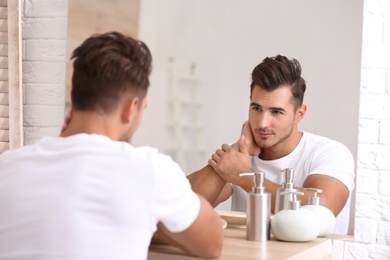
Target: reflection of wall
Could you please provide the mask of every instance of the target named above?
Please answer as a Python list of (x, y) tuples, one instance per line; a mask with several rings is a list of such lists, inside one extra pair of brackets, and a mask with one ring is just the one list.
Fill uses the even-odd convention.
[(362, 1), (285, 1), (281, 4), (274, 1), (261, 1), (255, 0), (242, 2), (238, 1), (185, 1), (175, 0), (167, 1), (143, 0), (140, 18), (140, 37), (150, 45), (154, 56), (154, 68), (149, 96), (149, 104), (143, 125), (144, 130), (136, 134), (134, 143), (148, 143), (164, 149), (170, 146), (166, 138), (148, 136), (148, 127), (163, 129), (165, 124), (161, 117), (157, 119), (156, 110), (160, 116), (166, 106), (167, 94), (167, 67), (169, 58), (174, 56), (176, 65), (186, 70), (192, 62), (197, 64), (197, 75), (202, 80), (201, 93), (206, 130), (205, 134), (206, 152), (211, 155), (222, 143), (235, 141), (238, 137), (241, 124), (247, 117), (249, 98), (249, 78), (251, 70), (265, 57), (280, 54), (297, 58), (302, 64), (304, 76), (308, 85), (305, 102), (308, 106), (308, 111), (301, 125), (301, 129), (328, 136), (345, 143), (356, 157), (357, 151), (358, 104), (359, 94), (358, 90), (360, 71), (362, 7)]
[(204, 131), (204, 127), (202, 123), (201, 113), (202, 109), (202, 103), (199, 95), (201, 83), (199, 79), (194, 75), (182, 75), (178, 74), (172, 70), (169, 82), (170, 97), (168, 101), (169, 113), (169, 118), (166, 127), (169, 134), (169, 142), (171, 145), (171, 149), (167, 148), (166, 151), (183, 169), (197, 169), (199, 164), (204, 162), (205, 158), (204, 143), (204, 139), (203, 135)]
[(70, 59), (72, 51), (84, 40), (92, 34), (97, 33), (102, 33), (115, 30), (130, 36), (136, 37), (138, 32), (138, 26), (139, 0), (69, 0), (69, 10), (68, 35), (67, 58), (66, 101), (67, 109), (69, 109), (70, 101), (70, 90), (72, 69), (72, 65)]

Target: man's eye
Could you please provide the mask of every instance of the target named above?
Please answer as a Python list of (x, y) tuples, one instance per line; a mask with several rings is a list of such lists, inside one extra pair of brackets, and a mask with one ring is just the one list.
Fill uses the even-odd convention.
[(254, 110), (259, 111), (261, 110), (260, 107), (257, 107), (255, 106), (251, 108)]
[(285, 114), (283, 112), (278, 110), (271, 111), (275, 114)]

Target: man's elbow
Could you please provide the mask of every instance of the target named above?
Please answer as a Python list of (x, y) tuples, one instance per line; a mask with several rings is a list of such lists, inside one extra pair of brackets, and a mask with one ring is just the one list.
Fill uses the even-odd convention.
[(214, 259), (219, 258), (222, 252), (223, 246), (223, 237), (221, 237), (217, 239), (216, 238), (215, 243), (210, 244), (200, 256), (201, 258), (208, 259)]
[(206, 239), (210, 242), (206, 242), (203, 247), (203, 250), (200, 250), (201, 252), (200, 258), (201, 257), (205, 259), (215, 259), (219, 257), (220, 257), (223, 248), (224, 238), (223, 234), (224, 232), (221, 226), (215, 226), (213, 229), (215, 230), (208, 230), (209, 235), (207, 235), (208, 239)]

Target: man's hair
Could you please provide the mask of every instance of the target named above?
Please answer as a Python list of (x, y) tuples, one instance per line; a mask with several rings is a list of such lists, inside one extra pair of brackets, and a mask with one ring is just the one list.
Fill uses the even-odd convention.
[(151, 70), (151, 65), (152, 59), (150, 51), (146, 45), (142, 42), (116, 32), (110, 32), (103, 34), (97, 34), (93, 35), (87, 39), (77, 48), (74, 51), (71, 59), (74, 59), (71, 96), (73, 109), (85, 111), (92, 111), (104, 114), (110, 112), (116, 108), (120, 99), (124, 95), (137, 96), (141, 98), (145, 98), (149, 84), (149, 77)]
[(291, 90), (292, 96), (292, 102), (297, 110), (303, 103), (304, 93), (306, 89), (306, 85), (305, 80), (301, 76), (301, 67), (299, 63), (296, 59), (289, 59), (284, 56), (278, 55), (274, 57), (267, 57), (258, 65), (253, 69), (252, 73), (251, 94), (252, 94), (253, 89), (257, 84), (257, 86), (270, 92), (282, 87), (288, 86)]

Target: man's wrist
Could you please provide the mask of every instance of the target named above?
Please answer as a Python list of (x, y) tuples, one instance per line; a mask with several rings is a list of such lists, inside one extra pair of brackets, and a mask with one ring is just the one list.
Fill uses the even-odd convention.
[[(253, 184), (253, 176), (240, 176), (239, 181), (239, 183), (237, 185), (244, 189), (245, 191), (250, 192), (252, 190)], [(253, 171), (248, 171), (251, 172)]]

